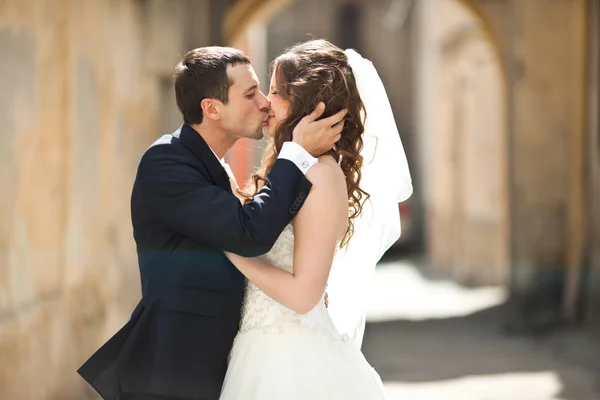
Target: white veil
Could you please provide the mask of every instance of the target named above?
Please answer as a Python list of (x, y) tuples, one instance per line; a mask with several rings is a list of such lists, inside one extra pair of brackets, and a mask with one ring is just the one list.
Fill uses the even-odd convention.
[(408, 199), (412, 193), (412, 182), (407, 160), (384, 86), (372, 62), (364, 58), (354, 50), (345, 50), (366, 111), (365, 131), (363, 136), (364, 147), (360, 154), (364, 157), (362, 172), (361, 188), (371, 195), (370, 199), (365, 203), (362, 216), (354, 220), (354, 233), (347, 247), (339, 251), (334, 259), (333, 265), (328, 284), (329, 313), (337, 329), (354, 341), (358, 348), (361, 347), (365, 327), (368, 283), (380, 258), (400, 236), (401, 228), (398, 203)]

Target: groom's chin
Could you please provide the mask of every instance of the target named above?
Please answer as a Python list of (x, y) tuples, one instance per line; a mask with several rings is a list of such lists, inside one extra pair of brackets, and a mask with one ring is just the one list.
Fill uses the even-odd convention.
[(262, 127), (256, 134), (256, 135), (255, 139), (259, 140), (263, 139), (266, 134), (267, 136), (267, 128), (269, 127)]
[(253, 135), (249, 136), (249, 139), (256, 140), (260, 140), (262, 139), (264, 135), (262, 130), (256, 131)]
[(248, 132), (244, 135), (239, 137), (242, 138), (252, 140), (261, 140), (264, 136), (263, 130), (261, 129), (258, 130), (248, 134)]
[(269, 126), (267, 126), (262, 129), (263, 138), (264, 137), (272, 137), (272, 136), (269, 132)]

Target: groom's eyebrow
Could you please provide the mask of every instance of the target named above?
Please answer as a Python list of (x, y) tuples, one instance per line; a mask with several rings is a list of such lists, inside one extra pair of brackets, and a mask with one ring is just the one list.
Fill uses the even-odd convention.
[(255, 90), (258, 86), (259, 85), (255, 84), (254, 85), (247, 89), (244, 93), (245, 94), (251, 93), (250, 92)]

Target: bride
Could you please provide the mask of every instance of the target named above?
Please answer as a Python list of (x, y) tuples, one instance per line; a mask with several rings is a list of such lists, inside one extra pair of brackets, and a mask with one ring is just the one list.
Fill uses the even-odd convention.
[[(397, 203), (410, 196), (412, 187), (404, 153), (383, 87), (370, 63), (352, 50), (343, 51), (325, 40), (312, 40), (292, 47), (274, 61), (269, 96), (271, 107), (267, 132), (271, 139), (250, 190), (242, 193), (249, 199), (259, 190), (285, 141), (291, 140), (293, 127), (321, 101), (325, 104), (325, 117), (347, 108), (344, 130), (334, 149), (323, 155), (307, 175), (313, 186), (304, 204), (293, 221), (283, 232), (269, 253), (259, 258), (246, 258), (232, 254), (226, 255), (249, 280), (245, 296), (240, 328), (231, 350), (229, 364), (220, 399), (225, 400), (345, 400), (349, 399), (374, 400), (386, 398), (381, 380), (348, 335), (339, 332), (325, 305), (325, 292), (334, 260), (353, 258), (352, 262), (335, 263), (339, 273), (331, 292), (332, 302), (342, 306), (342, 301), (362, 298), (358, 284), (400, 233)], [(338, 314), (340, 320), (360, 320), (361, 309), (357, 306), (352, 316)], [(365, 264), (356, 265), (357, 259)]]

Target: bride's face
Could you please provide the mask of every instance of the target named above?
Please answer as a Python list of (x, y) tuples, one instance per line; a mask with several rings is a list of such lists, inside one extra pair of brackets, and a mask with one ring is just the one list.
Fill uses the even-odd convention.
[(278, 93), (275, 71), (271, 79), (269, 93), (267, 97), (271, 105), (269, 116), (268, 125), (266, 129), (267, 136), (273, 137), (275, 133), (277, 125), (288, 116), (288, 111), (290, 106), (290, 102)]

